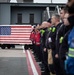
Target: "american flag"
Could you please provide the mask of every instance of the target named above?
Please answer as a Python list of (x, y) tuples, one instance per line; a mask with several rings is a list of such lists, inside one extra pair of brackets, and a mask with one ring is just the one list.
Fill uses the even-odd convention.
[(30, 25), (15, 25), (17, 26), (13, 25), (10, 25), (6, 26), (8, 25), (3, 26), (5, 25), (0, 25), (0, 44), (31, 44), (31, 40), (29, 38), (32, 30), (32, 26)]

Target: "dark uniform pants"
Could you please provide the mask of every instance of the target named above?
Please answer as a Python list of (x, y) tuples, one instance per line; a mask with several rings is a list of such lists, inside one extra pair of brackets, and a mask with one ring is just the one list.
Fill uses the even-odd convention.
[(60, 67), (60, 62), (59, 58), (55, 58), (55, 51), (52, 52), (53, 57), (53, 61), (54, 67), (56, 74), (57, 75), (62, 75), (61, 66)]

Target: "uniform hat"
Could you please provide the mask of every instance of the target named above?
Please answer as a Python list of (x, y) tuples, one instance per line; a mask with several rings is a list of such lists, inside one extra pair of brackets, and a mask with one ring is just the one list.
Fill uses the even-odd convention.
[(51, 19), (50, 17), (47, 21), (47, 22), (51, 23)]

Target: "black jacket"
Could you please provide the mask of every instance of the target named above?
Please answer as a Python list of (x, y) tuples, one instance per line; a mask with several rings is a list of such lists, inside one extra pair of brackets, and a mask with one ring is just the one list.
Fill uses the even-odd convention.
[[(60, 22), (57, 26), (53, 26), (51, 27), (52, 29), (49, 33), (49, 35), (47, 39), (50, 38), (51, 38), (51, 42), (48, 43), (48, 48), (50, 48), (55, 52), (56, 51), (56, 35), (57, 31), (59, 28), (61, 24)], [(53, 30), (54, 30), (54, 31), (53, 32)], [(47, 42), (48, 42), (48, 41), (47, 40)], [(55, 50), (55, 51), (54, 51), (54, 50)]]
[(59, 55), (60, 59), (61, 59), (65, 60), (66, 56), (66, 54), (68, 51), (68, 35), (70, 31), (70, 29), (68, 29), (64, 36), (62, 44), (60, 46), (59, 51)]
[(60, 38), (64, 36), (65, 32), (65, 24), (64, 26), (63, 22), (57, 30), (56, 35), (56, 54), (59, 54), (59, 48), (61, 44), (60, 42)]
[(55, 27), (55, 31), (50, 33), (49, 37), (51, 37), (51, 41), (49, 45), (50, 45), (50, 47), (54, 52), (55, 48), (55, 41), (56, 37), (55, 39), (56, 33), (56, 29), (57, 31), (56, 26), (53, 26), (52, 31)]
[(47, 30), (47, 28), (41, 30), (45, 31), (43, 32), (45, 33), (41, 34), (41, 46), (44, 48), (46, 48), (45, 44), (46, 40)]
[(68, 20), (70, 24), (70, 25), (65, 27), (65, 33), (64, 38), (59, 50), (59, 55), (61, 59), (65, 59), (66, 53), (67, 51), (68, 53), (68, 46), (69, 48), (68, 43), (68, 35), (73, 27), (74, 27), (74, 16), (70, 16), (68, 19)]

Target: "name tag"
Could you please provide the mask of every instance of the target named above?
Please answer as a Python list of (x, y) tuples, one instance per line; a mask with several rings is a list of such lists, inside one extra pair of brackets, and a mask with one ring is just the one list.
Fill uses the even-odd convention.
[(49, 42), (52, 42), (52, 40), (50, 36), (48, 39)]

